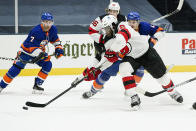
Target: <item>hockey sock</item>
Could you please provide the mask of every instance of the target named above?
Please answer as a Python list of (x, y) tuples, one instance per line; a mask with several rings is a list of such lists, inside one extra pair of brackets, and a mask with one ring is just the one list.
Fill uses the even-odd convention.
[(126, 90), (136, 87), (136, 85), (135, 81), (134, 76), (126, 76), (128, 77), (123, 77), (122, 79), (125, 90)]
[[(171, 87), (175, 85), (173, 84), (172, 80), (170, 80), (169, 84), (168, 84), (164, 86), (162, 85), (163, 88), (166, 89)], [(172, 92), (173, 90), (174, 89), (170, 90), (167, 92)]]
[(48, 76), (48, 72), (47, 72), (42, 69), (41, 69), (39, 73), (38, 72), (38, 77), (35, 78), (35, 83), (40, 86), (41, 85), (42, 85), (44, 81), (47, 77)]
[(41, 86), (43, 84), (44, 80), (39, 78), (40, 77), (36, 77), (35, 80), (35, 84)]
[(43, 79), (41, 80), (45, 80), (47, 78), (48, 74), (49, 73), (43, 70), (39, 70), (41, 71), (38, 73), (38, 78)]
[[(173, 82), (172, 81), (167, 74), (164, 75), (160, 78), (156, 80), (161, 84), (164, 89), (170, 88), (170, 87), (174, 86)], [(169, 92), (174, 91), (172, 90), (174, 89), (167, 91)]]
[(105, 87), (102, 86), (106, 83), (105, 82), (109, 80), (110, 77), (111, 76), (106, 73), (102, 72), (98, 77), (93, 83), (93, 86), (91, 87), (91, 91), (94, 92), (94, 93), (99, 91)]
[(100, 86), (96, 84), (93, 84), (96, 82), (94, 81), (92, 86), (91, 87), (91, 91), (94, 95), (95, 94), (100, 91), (103, 87), (103, 85), (100, 85)]
[(3, 78), (0, 83), (0, 85), (2, 88), (6, 88), (7, 85), (11, 83), (14, 78), (20, 73), (21, 69), (14, 65), (13, 65), (3, 77)]
[(140, 83), (141, 80), (144, 74), (144, 67), (142, 65), (140, 68), (136, 70), (136, 72), (134, 76), (134, 78), (137, 84)]

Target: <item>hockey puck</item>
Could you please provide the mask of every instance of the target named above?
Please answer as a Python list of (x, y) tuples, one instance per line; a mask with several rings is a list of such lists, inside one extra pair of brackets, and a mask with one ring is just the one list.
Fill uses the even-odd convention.
[(196, 110), (196, 102), (194, 103), (193, 103), (192, 107), (194, 107), (192, 108)]
[(28, 107), (24, 106), (23, 107), (24, 110), (28, 110)]

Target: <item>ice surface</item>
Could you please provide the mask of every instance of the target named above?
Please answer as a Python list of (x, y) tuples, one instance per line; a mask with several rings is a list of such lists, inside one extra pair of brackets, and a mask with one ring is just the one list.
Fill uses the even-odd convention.
[[(105, 84), (104, 90), (89, 99), (82, 99), (81, 95), (85, 91), (89, 90), (92, 83), (90, 82), (83, 82), (46, 107), (44, 108), (29, 108), (29, 110), (23, 110), (22, 108), (27, 100), (29, 101), (41, 103), (45, 103), (66, 89), (69, 88), (70, 84), (77, 76), (49, 76), (43, 86), (45, 90), (44, 94), (40, 95), (31, 94), (34, 80), (34, 77), (17, 77), (0, 95), (0, 130), (3, 131), (79, 131), (146, 131), (195, 131), (196, 111), (191, 108), (193, 102), (196, 102), (196, 81), (177, 88), (178, 91), (182, 93), (184, 100), (184, 104), (179, 104), (174, 101), (165, 93), (152, 98), (145, 97), (140, 94), (142, 104), (140, 111), (130, 111), (129, 107), (129, 103), (124, 96), (124, 91), (121, 79), (119, 75), (116, 77), (112, 77), (109, 82)], [(151, 92), (156, 92), (162, 89), (150, 75), (146, 73), (140, 85), (143, 88)], [(196, 76), (196, 73), (171, 73), (170, 75), (176, 84)]]

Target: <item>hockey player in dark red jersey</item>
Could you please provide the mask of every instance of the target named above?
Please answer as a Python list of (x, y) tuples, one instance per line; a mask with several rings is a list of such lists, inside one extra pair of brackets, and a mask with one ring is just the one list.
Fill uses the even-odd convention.
[(44, 88), (40, 87), (43, 83), (51, 70), (52, 66), (52, 62), (50, 61), (50, 57), (46, 51), (45, 50), (45, 46), (49, 46), (46, 44), (50, 43), (54, 45), (55, 47), (55, 54), (56, 58), (60, 58), (64, 53), (61, 43), (57, 34), (57, 29), (53, 24), (53, 17), (50, 12), (49, 14), (48, 12), (42, 14), (41, 19), (41, 24), (38, 25), (33, 28), (28, 35), (26, 39), (22, 44), (17, 54), (17, 59), (18, 60), (14, 61), (13, 65), (3, 77), (3, 78), (0, 83), (0, 92), (8, 86), (11, 82), (21, 71), (21, 70), (25, 68), (26, 64), (30, 63), (32, 64), (36, 64), (41, 67), (41, 69), (38, 74), (38, 75), (35, 79), (34, 85), (33, 88), (33, 93), (42, 93), (44, 90)]

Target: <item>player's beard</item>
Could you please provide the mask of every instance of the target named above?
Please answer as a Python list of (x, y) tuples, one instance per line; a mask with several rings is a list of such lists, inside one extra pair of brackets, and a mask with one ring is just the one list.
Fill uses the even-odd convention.
[(47, 24), (43, 24), (44, 31), (47, 31), (45, 32), (49, 31), (52, 25)]
[(111, 28), (109, 26), (106, 30), (105, 28), (106, 35), (109, 37), (113, 36), (113, 32)]

